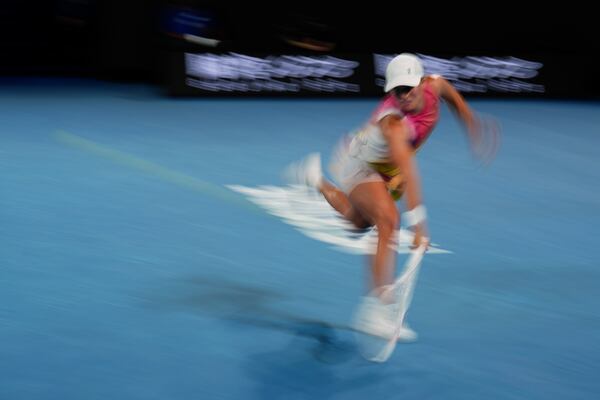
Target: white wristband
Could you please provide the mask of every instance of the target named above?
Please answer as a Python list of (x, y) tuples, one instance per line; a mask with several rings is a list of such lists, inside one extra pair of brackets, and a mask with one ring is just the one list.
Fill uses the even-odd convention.
[(408, 224), (408, 226), (412, 226), (417, 225), (424, 221), (427, 217), (426, 212), (426, 208), (422, 205), (418, 205), (418, 206), (409, 211), (403, 214), (406, 219)]

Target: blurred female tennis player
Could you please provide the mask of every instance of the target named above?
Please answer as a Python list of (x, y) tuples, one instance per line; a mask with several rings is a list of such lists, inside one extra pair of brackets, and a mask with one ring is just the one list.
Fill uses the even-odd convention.
[(415, 154), (433, 131), (440, 115), (440, 100), (445, 101), (464, 126), (475, 154), (484, 161), (490, 161), (495, 154), (498, 132), (496, 126), (477, 117), (460, 93), (443, 76), (425, 75), (420, 59), (412, 54), (404, 53), (395, 57), (388, 65), (386, 70), (385, 95), (365, 125), (341, 144), (332, 158), (330, 170), (339, 187), (324, 179), (319, 154), (313, 153), (301, 161), (291, 165), (287, 170), (287, 175), (293, 182), (305, 184), (316, 188), (337, 211), (358, 228), (376, 227), (378, 238), (377, 245), (370, 263), (370, 274), (369, 291), (374, 301), (372, 316), (367, 328), (374, 333), (384, 336), (394, 328), (393, 318), (387, 310), (386, 290), (393, 281), (395, 272), (395, 233), (399, 223), (399, 213), (395, 203), (405, 193), (408, 212), (404, 214), (409, 226), (414, 227), (415, 233), (413, 245), (417, 246), (428, 238), (427, 219)]

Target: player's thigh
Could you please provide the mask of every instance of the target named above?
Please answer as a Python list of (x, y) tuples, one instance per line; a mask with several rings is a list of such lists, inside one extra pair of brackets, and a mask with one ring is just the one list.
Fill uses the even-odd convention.
[(356, 185), (349, 195), (350, 202), (363, 217), (372, 224), (378, 225), (383, 224), (397, 226), (398, 220), (398, 210), (383, 181), (375, 181), (373, 182), (366, 182)]

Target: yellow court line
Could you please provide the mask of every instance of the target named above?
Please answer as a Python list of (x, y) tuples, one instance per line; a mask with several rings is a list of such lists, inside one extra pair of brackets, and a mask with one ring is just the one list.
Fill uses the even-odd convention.
[(264, 214), (259, 208), (234, 192), (219, 186), (162, 166), (153, 162), (144, 159), (109, 147), (81, 137), (62, 130), (54, 132), (54, 137), (57, 141), (70, 146), (102, 157), (110, 160), (114, 162), (148, 174), (167, 182), (225, 201), (236, 204), (259, 213)]

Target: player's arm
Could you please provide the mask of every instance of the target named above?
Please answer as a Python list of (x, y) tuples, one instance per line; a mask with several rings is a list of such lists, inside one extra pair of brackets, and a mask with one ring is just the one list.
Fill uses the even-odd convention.
[[(457, 117), (464, 127), (469, 137), (471, 146), (477, 157), (485, 161), (490, 161), (496, 151), (498, 136), (498, 129), (496, 125), (493, 121), (482, 121), (473, 111), (469, 106), (467, 102), (455, 87), (442, 77), (438, 76), (431, 81), (439, 95), (448, 105), (450, 109)], [(487, 139), (491, 139), (489, 143), (485, 143), (484, 133), (489, 133), (491, 136)]]
[(410, 143), (408, 128), (403, 120), (399, 116), (393, 115), (389, 115), (380, 122), (383, 134), (387, 141), (390, 149), (391, 160), (396, 166), (400, 168), (406, 179), (406, 198), (407, 205), (411, 218), (410, 225), (416, 224), (420, 234), (427, 236), (425, 220), (425, 209), (423, 202), (420, 179), (412, 147)]
[(470, 137), (471, 141), (477, 141), (480, 134), (478, 127), (478, 121), (474, 113), (471, 109), (462, 95), (447, 80), (442, 77), (436, 77), (433, 81), (434, 86), (437, 90), (440, 96), (448, 105), (451, 110), (463, 124)]

